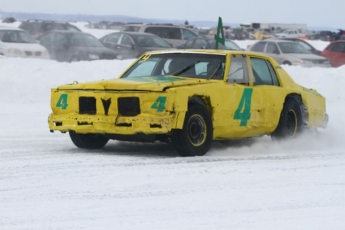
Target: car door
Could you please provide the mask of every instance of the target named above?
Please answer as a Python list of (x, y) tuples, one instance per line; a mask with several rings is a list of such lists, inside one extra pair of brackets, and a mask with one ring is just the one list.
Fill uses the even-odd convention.
[(121, 54), (121, 49), (117, 48), (119, 47), (120, 36), (121, 38), (122, 33), (114, 33), (116, 34), (112, 34), (106, 37), (101, 41), (105, 47), (109, 48), (120, 53), (118, 54)]
[[(226, 77), (226, 90), (220, 93), (222, 96), (220, 109), (219, 113), (215, 112), (214, 114), (222, 114), (220, 120), (221, 120), (221, 124), (216, 123), (215, 129), (220, 129), (220, 134), (214, 134), (226, 138), (241, 138), (259, 135), (263, 134), (266, 130), (261, 127), (265, 124), (266, 119), (265, 102), (262, 96), (262, 90), (253, 85), (252, 82), (249, 69), (250, 68), (248, 56), (240, 55), (231, 55), (230, 66), (230, 70)], [(217, 125), (221, 125), (223, 127), (217, 127)], [(219, 120), (216, 116), (214, 119)]]
[(345, 64), (345, 42), (338, 42), (333, 44), (328, 47), (322, 52), (322, 56), (323, 56), (329, 59), (333, 67), (338, 67)]
[(69, 61), (69, 48), (68, 40), (65, 34), (59, 33), (53, 33), (55, 34), (53, 42), (53, 48), (55, 55), (55, 59), (58, 61)]
[(256, 125), (258, 125), (257, 134), (261, 135), (261, 134), (267, 133), (273, 132), (279, 121), (282, 106), (284, 102), (286, 96), (285, 91), (281, 89), (279, 80), (278, 75), (276, 69), (282, 67), (278, 66), (274, 66), (268, 59), (257, 57), (249, 56), (249, 68), (250, 76), (252, 76), (253, 82), (253, 105), (258, 106), (252, 109), (258, 110), (257, 115), (256, 121)]
[(265, 53), (266, 53), (280, 63), (282, 63), (284, 61), (282, 57), (281, 56), (279, 49), (276, 43), (274, 42), (267, 42), (267, 47), (266, 45)]
[(47, 49), (50, 56), (50, 58), (55, 60), (56, 58), (54, 50), (54, 46), (53, 42), (54, 38), (54, 34), (53, 33), (49, 33), (40, 37), (39, 40), (40, 44), (46, 48)]
[(130, 36), (126, 34), (122, 34), (120, 38), (120, 39), (119, 43), (117, 47), (119, 52), (121, 53), (122, 59), (124, 59), (137, 58), (138, 54), (138, 52), (135, 48), (135, 45), (133, 40)]

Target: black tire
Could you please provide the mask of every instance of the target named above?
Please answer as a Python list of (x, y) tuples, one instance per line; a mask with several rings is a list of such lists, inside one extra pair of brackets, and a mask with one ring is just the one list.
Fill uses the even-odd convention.
[(288, 61), (284, 61), (283, 64), (286, 65), (292, 65), (292, 63)]
[(276, 129), (270, 136), (274, 139), (280, 139), (293, 138), (295, 137), (302, 132), (304, 127), (301, 110), (299, 105), (297, 101), (295, 99), (289, 98), (285, 101), (284, 105), (277, 128)]
[(213, 140), (213, 126), (210, 114), (206, 107), (202, 105), (194, 104), (189, 107), (189, 108), (186, 114), (182, 130), (174, 130), (171, 137), (172, 143), (174, 147), (180, 156), (184, 157), (195, 156), (201, 156), (206, 154), (211, 147)]
[(78, 148), (89, 149), (100, 149), (104, 147), (107, 143), (110, 140), (102, 135), (94, 134), (79, 134), (73, 131), (69, 131), (69, 134), (72, 141)]

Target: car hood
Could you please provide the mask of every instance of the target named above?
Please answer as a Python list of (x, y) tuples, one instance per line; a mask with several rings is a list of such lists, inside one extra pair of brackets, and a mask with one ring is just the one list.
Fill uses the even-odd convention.
[(301, 54), (295, 53), (287, 53), (284, 55), (288, 55), (288, 56), (304, 60), (327, 60), (327, 59), (321, 56), (313, 54), (305, 54), (299, 53)]
[(84, 83), (80, 84), (76, 82), (68, 85), (59, 86), (57, 90), (105, 90), (128, 91), (163, 91), (168, 88), (175, 87), (194, 85), (207, 84), (221, 82), (218, 80), (212, 80), (189, 78), (173, 76), (143, 76), (139, 77), (116, 79), (106, 80)]

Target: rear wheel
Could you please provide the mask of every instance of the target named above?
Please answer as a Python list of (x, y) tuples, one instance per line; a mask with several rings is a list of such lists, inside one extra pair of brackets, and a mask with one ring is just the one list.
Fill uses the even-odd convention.
[(288, 65), (292, 65), (292, 63), (288, 61), (284, 61), (283, 64)]
[(78, 148), (89, 149), (100, 149), (104, 147), (107, 143), (110, 140), (102, 135), (94, 134), (79, 134), (73, 131), (69, 131), (69, 134), (72, 141)]
[(272, 139), (277, 139), (291, 138), (295, 137), (298, 134), (302, 132), (304, 126), (303, 122), (302, 115), (299, 104), (298, 103), (295, 99), (290, 98), (285, 101), (278, 125), (276, 129), (271, 135)]
[(179, 130), (174, 130), (171, 137), (172, 143), (174, 147), (179, 154), (184, 157), (191, 156), (201, 156), (205, 154), (210, 148), (212, 144), (213, 138), (213, 126), (211, 118), (209, 112), (204, 105), (200, 105), (195, 104), (191, 105), (186, 114), (183, 129)]

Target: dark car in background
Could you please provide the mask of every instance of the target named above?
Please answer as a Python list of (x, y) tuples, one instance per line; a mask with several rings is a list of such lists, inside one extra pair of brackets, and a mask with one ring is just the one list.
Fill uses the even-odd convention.
[(339, 41), (334, 41), (329, 44), (321, 53), (322, 56), (329, 59), (332, 67), (337, 67), (341, 66), (345, 64), (345, 40), (337, 40)]
[(4, 23), (11, 23), (16, 22), (16, 19), (13, 17), (9, 17), (5, 18), (1, 21)]
[(317, 40), (328, 41), (332, 41), (337, 40), (337, 33), (330, 31), (315, 31), (314, 33), (307, 35), (307, 38), (310, 40)]
[(117, 59), (118, 53), (104, 46), (97, 38), (90, 34), (86, 33), (70, 31), (50, 31), (38, 37), (37, 39), (40, 43), (42, 45), (47, 48), (50, 55), (51, 59), (63, 62), (65, 61), (70, 62), (86, 60), (89, 61), (93, 60), (106, 59), (110, 60)]
[(281, 40), (285, 40), (292, 41), (296, 42), (303, 46), (312, 53), (318, 55), (320, 55), (322, 51), (318, 50), (309, 43), (306, 41), (302, 39), (296, 38), (280, 38)]
[(140, 32), (114, 32), (103, 37), (99, 39), (103, 44), (105, 46), (115, 51), (119, 54), (119, 59), (127, 59), (136, 58), (143, 54), (143, 53), (147, 51), (169, 49), (173, 49), (170, 43), (160, 37), (153, 34)]
[(142, 24), (127, 24), (123, 26), (122, 27), (121, 31), (132, 32), (142, 32), (154, 34), (164, 39), (175, 47), (180, 44), (181, 44), (186, 40), (197, 37), (200, 37), (195, 31), (178, 25), (174, 25), (169, 23), (165, 24), (146, 24), (140, 23)]
[(79, 28), (67, 22), (61, 22), (45, 20), (29, 20), (22, 22), (18, 27), (29, 32), (32, 36), (37, 37), (44, 33), (49, 32), (47, 31), (58, 30), (77, 31), (81, 31)]
[[(195, 38), (187, 41), (185, 43), (178, 46), (175, 48), (182, 49), (215, 49), (215, 42), (216, 42), (214, 38)], [(223, 45), (219, 43), (218, 45), (218, 49), (231, 50), (242, 50), (236, 43), (230, 40), (226, 39), (225, 41), (225, 45)]]
[(224, 33), (225, 38), (233, 40), (244, 40), (249, 39), (249, 33), (242, 28), (232, 28), (234, 29), (225, 30), (225, 35)]

